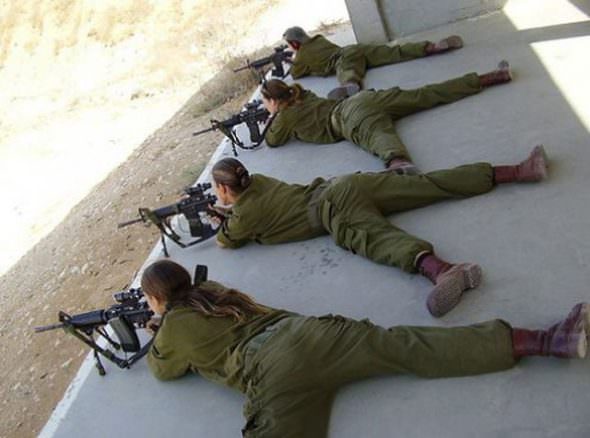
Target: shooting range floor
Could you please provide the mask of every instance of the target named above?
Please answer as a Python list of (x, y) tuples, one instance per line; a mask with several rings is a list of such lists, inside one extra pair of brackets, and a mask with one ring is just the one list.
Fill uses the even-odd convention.
[[(590, 179), (590, 88), (588, 84), (590, 30), (588, 1), (528, 2), (511, 2), (523, 5), (472, 20), (465, 20), (413, 36), (407, 40), (438, 39), (451, 34), (463, 35), (465, 47), (459, 51), (368, 71), (366, 88), (412, 88), (449, 79), (472, 71), (487, 72), (503, 58), (512, 62), (515, 79), (511, 84), (492, 88), (462, 101), (409, 117), (398, 123), (399, 132), (419, 168), (426, 171), (480, 161), (509, 165), (524, 159), (535, 144), (544, 143), (550, 158), (550, 179), (539, 184), (505, 185), (481, 197), (437, 205), (394, 216), (395, 224), (433, 243), (440, 256), (451, 261), (475, 261), (484, 268), (484, 284), (467, 295), (456, 309), (442, 319), (431, 318), (423, 304), (430, 286), (426, 279), (376, 264), (338, 248), (328, 236), (305, 242), (265, 247), (253, 244), (236, 251), (218, 249), (212, 240), (185, 250), (170, 244), (171, 257), (191, 270), (196, 263), (208, 265), (210, 278), (252, 294), (257, 300), (272, 306), (317, 315), (332, 313), (370, 320), (384, 326), (403, 324), (449, 326), (467, 324), (500, 317), (519, 327), (545, 327), (565, 315), (576, 302), (590, 301), (590, 191), (587, 184)], [(535, 358), (524, 360), (511, 371), (476, 377), (428, 380), (407, 376), (378, 378), (348, 386), (339, 393), (332, 412), (329, 436), (343, 438), (372, 437), (590, 437), (590, 361), (565, 361)], [(129, 370), (118, 370), (106, 361), (107, 375), (99, 378), (89, 357), (42, 432), (41, 437), (239, 437), (243, 396), (193, 375), (171, 382), (155, 381), (143, 360)], [(295, 142), (279, 149), (262, 148), (253, 152), (241, 152), (239, 157), (252, 172), (268, 174), (292, 182), (307, 183), (317, 176), (328, 177), (352, 172), (382, 170), (382, 162), (347, 142), (331, 145), (309, 145)], [(336, 85), (336, 78), (309, 78), (300, 82), (322, 96)], [(355, 42), (351, 29), (332, 37), (341, 44)], [(232, 154), (227, 142), (222, 142), (211, 162)], [(161, 256), (161, 246), (155, 247), (148, 261)], [(199, 181), (208, 179), (208, 168)]]

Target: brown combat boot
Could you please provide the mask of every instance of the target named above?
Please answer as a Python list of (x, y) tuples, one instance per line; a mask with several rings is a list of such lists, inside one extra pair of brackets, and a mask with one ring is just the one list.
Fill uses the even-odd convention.
[(449, 51), (458, 49), (463, 47), (463, 41), (461, 37), (456, 35), (453, 35), (448, 37), (441, 40), (437, 43), (428, 42), (425, 48), (425, 54), (428, 56), (447, 52)]
[(334, 89), (329, 92), (327, 96), (328, 99), (337, 100), (342, 100), (347, 98), (359, 92), (361, 88), (359, 84), (353, 82), (349, 82), (341, 85), (341, 86)]
[(412, 162), (407, 159), (403, 158), (393, 158), (386, 163), (387, 170), (396, 174), (401, 175), (415, 175), (420, 174), (416, 166)]
[(482, 88), (486, 88), (495, 85), (506, 83), (512, 81), (512, 76), (509, 64), (507, 60), (502, 60), (498, 65), (497, 69), (491, 72), (485, 74), (479, 75), (480, 85)]
[(517, 182), (537, 182), (547, 178), (548, 159), (543, 145), (536, 145), (533, 149), (528, 158), (517, 165), (499, 166), (494, 166), (493, 170), (494, 174), (494, 181), (496, 184)]
[(516, 359), (525, 356), (552, 356), (562, 358), (583, 358), (587, 356), (588, 342), (588, 337), (590, 334), (590, 304), (586, 303), (580, 303), (573, 307), (573, 308), (565, 319), (546, 330), (530, 330), (518, 328), (512, 328), (513, 355)]
[(430, 313), (435, 317), (440, 317), (444, 315), (454, 308), (460, 301), (464, 291), (475, 288), (481, 283), (482, 271), (479, 265), (471, 263), (451, 264), (440, 259), (433, 254), (427, 254), (419, 259), (417, 266), (420, 273), (435, 284), (427, 299), (427, 307)]

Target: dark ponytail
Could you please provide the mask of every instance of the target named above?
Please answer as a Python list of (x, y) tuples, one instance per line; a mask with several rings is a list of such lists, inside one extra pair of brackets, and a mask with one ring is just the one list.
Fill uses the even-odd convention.
[(241, 322), (250, 315), (264, 314), (269, 312), (268, 308), (257, 303), (251, 298), (245, 294), (233, 289), (225, 289), (221, 290), (192, 286), (190, 275), (181, 265), (169, 260), (161, 260), (153, 263), (144, 270), (141, 280), (141, 285), (143, 293), (166, 303), (167, 311), (176, 306), (187, 306), (204, 315), (214, 317), (230, 317)]
[(212, 176), (215, 183), (224, 185), (230, 188), (233, 193), (238, 194), (242, 193), (251, 183), (251, 178), (248, 171), (240, 161), (234, 158), (224, 158), (217, 162), (213, 167), (212, 172)]

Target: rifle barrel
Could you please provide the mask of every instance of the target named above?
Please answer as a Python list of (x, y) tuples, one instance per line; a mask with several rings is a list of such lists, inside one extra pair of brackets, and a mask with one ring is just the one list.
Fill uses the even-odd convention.
[(118, 224), (117, 228), (122, 228), (132, 224), (133, 224), (144, 221), (143, 220), (143, 218), (139, 218), (135, 219), (124, 222)]
[(49, 325), (46, 326), (36, 327), (35, 326), (34, 331), (38, 333), (41, 332), (52, 330), (65, 327), (65, 324), (63, 323), (58, 323)]
[(215, 130), (218, 129), (217, 126), (213, 126), (211, 127), (203, 130), (197, 131), (192, 133), (193, 136), (197, 136), (203, 134), (207, 132), (210, 132)]
[(242, 67), (236, 68), (238, 69), (233, 69), (233, 72), (236, 73), (247, 69), (250, 68), (250, 64), (248, 62), (248, 64)]

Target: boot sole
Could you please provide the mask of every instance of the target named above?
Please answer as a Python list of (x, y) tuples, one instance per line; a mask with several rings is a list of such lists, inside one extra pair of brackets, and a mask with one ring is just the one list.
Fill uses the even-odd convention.
[(453, 268), (445, 274), (446, 278), (436, 285), (429, 295), (427, 301), (427, 307), (430, 313), (435, 317), (441, 317), (457, 306), (460, 301), (464, 291), (478, 287), (481, 283), (482, 275), (482, 271), (480, 266), (476, 264), (461, 264)]
[(453, 35), (448, 37), (444, 40), (446, 43), (447, 49), (450, 50), (455, 50), (463, 47), (463, 41), (461, 37), (457, 35)]
[(507, 72), (508, 76), (508, 80), (505, 82), (509, 82), (513, 80), (512, 70), (511, 70), (509, 62), (506, 60), (501, 60), (498, 64), (497, 69), (500, 70)]
[(583, 303), (580, 313), (582, 317), (583, 333), (578, 343), (577, 348), (577, 353), (578, 357), (582, 359), (586, 357), (588, 352), (588, 346), (590, 334), (590, 304), (586, 303)]
[(420, 174), (416, 166), (400, 166), (400, 167), (388, 169), (389, 171), (398, 175), (416, 175)]
[(568, 317), (574, 312), (577, 312), (575, 324), (575, 328), (580, 330), (571, 333), (566, 341), (570, 348), (568, 352), (560, 357), (579, 359), (583, 359), (587, 356), (588, 348), (588, 337), (590, 333), (590, 304), (586, 303), (579, 303), (573, 308)]
[(588, 344), (588, 340), (586, 336), (586, 334), (585, 333), (582, 337), (581, 335), (577, 345), (576, 353), (576, 357), (582, 359), (584, 359), (587, 355)]
[(536, 145), (531, 154), (533, 156), (535, 172), (538, 176), (534, 181), (534, 182), (543, 180), (547, 178), (548, 174), (547, 170), (548, 166), (548, 160), (546, 152), (543, 145)]

